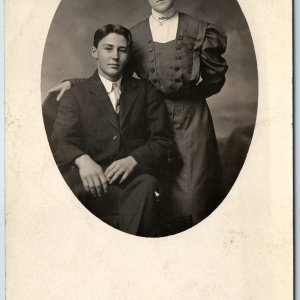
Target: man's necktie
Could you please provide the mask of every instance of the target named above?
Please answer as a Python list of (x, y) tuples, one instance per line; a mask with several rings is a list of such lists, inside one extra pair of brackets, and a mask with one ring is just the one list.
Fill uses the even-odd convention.
[(115, 97), (116, 101), (116, 105), (115, 110), (117, 114), (119, 113), (120, 103), (120, 97), (121, 93), (120, 89), (117, 84), (118, 83), (113, 83), (112, 87)]

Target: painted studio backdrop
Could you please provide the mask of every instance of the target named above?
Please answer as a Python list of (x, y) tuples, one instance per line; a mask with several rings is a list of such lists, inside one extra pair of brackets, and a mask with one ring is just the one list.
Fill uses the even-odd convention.
[[(255, 124), (258, 95), (258, 81), (257, 68), (254, 47), (247, 22), (239, 5), (236, 0), (178, 0), (174, 2), (178, 9), (197, 18), (219, 25), (227, 34), (228, 43), (226, 52), (224, 56), (229, 67), (226, 77), (226, 82), (221, 92), (207, 99), (212, 115), (219, 146), (225, 184), (228, 192), (234, 183), (245, 160), (251, 141)], [(109, 23), (117, 23), (129, 28), (148, 17), (151, 10), (147, 0), (132, 0), (128, 1), (116, 0), (62, 0), (56, 12), (50, 27), (45, 46), (42, 68), (42, 80), (41, 84), (42, 100), (46, 98), (48, 89), (56, 85), (64, 79), (73, 78), (89, 77), (95, 70), (95, 62), (90, 53), (95, 30)]]

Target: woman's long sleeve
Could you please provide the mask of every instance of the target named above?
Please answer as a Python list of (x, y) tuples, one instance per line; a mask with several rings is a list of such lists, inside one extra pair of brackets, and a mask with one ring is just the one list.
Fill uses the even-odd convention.
[(203, 44), (200, 56), (201, 56), (201, 63), (200, 72), (202, 80), (199, 86), (204, 97), (206, 98), (214, 94), (218, 93), (221, 89), (225, 82), (225, 74), (228, 68), (225, 59), (221, 56), (225, 51), (227, 43), (227, 39), (224, 33), (216, 26), (212, 24), (208, 24), (207, 27)]

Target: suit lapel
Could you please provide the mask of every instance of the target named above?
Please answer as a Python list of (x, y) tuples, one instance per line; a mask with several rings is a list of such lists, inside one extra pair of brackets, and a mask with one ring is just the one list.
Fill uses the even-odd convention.
[(127, 118), (131, 108), (135, 101), (137, 97), (137, 93), (136, 88), (137, 88), (136, 84), (132, 78), (124, 76), (122, 80), (122, 91), (120, 99), (120, 113), (119, 111), (120, 125), (122, 126)]
[(99, 77), (97, 70), (91, 78), (90, 77), (90, 81), (89, 88), (90, 98), (92, 102), (97, 108), (102, 115), (116, 128), (118, 129), (119, 127), (118, 117), (116, 113), (113, 108), (111, 101)]

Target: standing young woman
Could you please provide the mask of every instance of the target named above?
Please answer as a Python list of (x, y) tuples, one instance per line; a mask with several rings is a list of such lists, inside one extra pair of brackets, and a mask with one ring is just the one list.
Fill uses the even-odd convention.
[(149, 0), (152, 10), (151, 16), (131, 29), (133, 36), (134, 45), (132, 61), (135, 73), (140, 77), (149, 81), (164, 94), (165, 100), (173, 126), (174, 138), (177, 144), (183, 164), (181, 169), (172, 179), (170, 201), (168, 208), (169, 215), (174, 217), (192, 215), (194, 224), (198, 223), (211, 213), (224, 198), (223, 183), (218, 150), (211, 114), (205, 99), (210, 96), (220, 91), (225, 81), (225, 74), (227, 70), (226, 61), (220, 56), (224, 53), (226, 46), (226, 38), (216, 26), (196, 19), (175, 9), (173, 0)]

